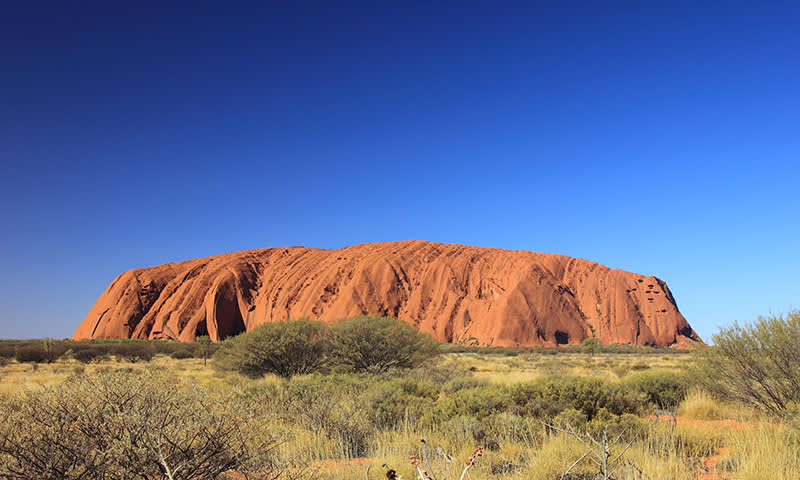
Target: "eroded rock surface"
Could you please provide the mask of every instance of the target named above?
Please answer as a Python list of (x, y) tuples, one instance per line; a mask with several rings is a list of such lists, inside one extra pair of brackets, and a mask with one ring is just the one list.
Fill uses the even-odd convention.
[(129, 271), (118, 276), (102, 294), (74, 334), (73, 339), (124, 337), (191, 341), (206, 333), (215, 341), (267, 322), (304, 317), (329, 321), (361, 314), (383, 314), (395, 316), (442, 341), (456, 343), (463, 341), (484, 345), (517, 346), (576, 344), (591, 336), (598, 337), (605, 343), (626, 343), (661, 346), (697, 341), (697, 335), (682, 316), (666, 284), (658, 278), (609, 268), (593, 262), (560, 255), (415, 241), (363, 244), (335, 250), (294, 247), (242, 251)]

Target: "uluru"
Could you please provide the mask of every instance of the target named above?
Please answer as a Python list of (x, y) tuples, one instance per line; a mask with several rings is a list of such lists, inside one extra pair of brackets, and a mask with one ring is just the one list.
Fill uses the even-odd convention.
[(264, 323), (305, 317), (329, 322), (354, 315), (377, 314), (395, 316), (442, 342), (502, 346), (550, 346), (581, 343), (585, 338), (596, 337), (605, 343), (663, 346), (692, 343), (700, 339), (679, 311), (667, 284), (659, 278), (610, 268), (591, 261), (561, 255), (420, 241), (367, 243), (339, 249), (284, 247), (242, 251), (127, 271), (112, 281), (74, 333), (73, 339), (123, 338), (192, 340), (205, 334), (218, 341)]

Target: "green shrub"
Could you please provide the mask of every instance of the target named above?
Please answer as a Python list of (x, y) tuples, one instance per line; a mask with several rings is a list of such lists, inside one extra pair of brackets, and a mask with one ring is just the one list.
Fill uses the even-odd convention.
[(41, 342), (42, 347), (45, 353), (46, 361), (47, 363), (51, 363), (61, 357), (69, 348), (66, 342), (56, 341), (52, 339), (48, 338), (44, 338)]
[(400, 371), (395, 371), (395, 375), (412, 378), (421, 381), (426, 381), (434, 383), (438, 385), (443, 385), (454, 380), (464, 378), (471, 378), (473, 374), (470, 368), (460, 363), (451, 362), (427, 362), (422, 365), (413, 369)]
[(691, 385), (690, 377), (687, 374), (670, 371), (653, 371), (634, 374), (630, 375), (624, 380), (623, 385), (635, 391), (643, 393), (647, 398), (648, 402), (659, 408), (664, 409), (675, 410), (680, 403), (685, 397)]
[(595, 337), (589, 337), (584, 339), (580, 346), (580, 350), (591, 355), (592, 356), (602, 347), (602, 343), (600, 339)]
[(506, 412), (490, 415), (484, 421), (488, 435), (502, 446), (502, 442), (520, 442), (530, 445), (535, 444), (539, 442), (544, 428), (540, 421), (536, 419), (522, 417)]
[(395, 428), (403, 423), (413, 426), (419, 424), (422, 419), (433, 407), (434, 403), (438, 396), (440, 390), (434, 385), (428, 382), (420, 383), (410, 378), (399, 378), (379, 383), (366, 390), (363, 395), (364, 406), (372, 423), (376, 428), (383, 429)]
[(103, 344), (94, 345), (88, 344), (84, 344), (82, 345), (74, 345), (73, 350), (72, 357), (82, 363), (89, 363), (97, 359), (106, 357), (110, 351), (110, 346)]
[(393, 367), (409, 368), (417, 366), (440, 352), (439, 344), (428, 335), (419, 331), (412, 326), (393, 317), (379, 316), (359, 316), (342, 320), (333, 327), (335, 342), (334, 356), (337, 362), (351, 366), (355, 371), (384, 372)]
[(41, 363), (47, 361), (48, 357), (47, 353), (41, 345), (24, 345), (16, 347), (15, 357), (16, 361), (22, 363), (28, 362), (37, 363)]
[(442, 391), (447, 394), (450, 394), (467, 388), (482, 387), (489, 385), (488, 379), (480, 379), (473, 377), (458, 377), (460, 378), (455, 378), (449, 381), (442, 387)]
[(244, 474), (269, 468), (269, 459), (263, 454), (270, 446), (252, 434), (257, 433), (263, 438), (259, 424), (248, 419), (246, 413), (232, 410), (224, 399), (215, 401), (201, 387), (184, 388), (164, 377), (156, 376), (139, 377), (119, 374), (89, 376), (77, 374), (62, 384), (0, 398), (0, 464), (0, 478), (21, 478), (63, 480), (125, 478), (167, 478), (166, 471), (171, 471), (175, 479), (214, 478), (234, 469)]
[(552, 425), (562, 429), (574, 429), (576, 430), (584, 428), (588, 420), (586, 415), (582, 412), (573, 408), (567, 408), (562, 411), (552, 419)]
[(170, 356), (171, 358), (176, 359), (182, 359), (193, 358), (194, 354), (191, 352), (187, 350), (175, 350)]
[(247, 332), (225, 340), (214, 356), (214, 366), (221, 370), (235, 371), (250, 377), (260, 377), (268, 373), (272, 373), (282, 377), (288, 378), (294, 375), (305, 374), (318, 371), (328, 363), (331, 346), (331, 332), (329, 326), (322, 322), (304, 319), (267, 323), (259, 326)]
[(13, 345), (4, 344), (0, 344), (0, 358), (9, 359), (14, 358), (15, 356), (15, 349)]
[(109, 353), (115, 356), (119, 359), (123, 359), (133, 363), (141, 361), (145, 361), (146, 362), (152, 360), (154, 354), (153, 349), (148, 342), (136, 341), (138, 342), (124, 342), (113, 344), (110, 349)]
[(586, 432), (598, 438), (604, 433), (614, 437), (620, 435), (626, 442), (641, 434), (647, 426), (645, 421), (635, 415), (627, 413), (620, 415), (616, 415), (605, 409), (601, 409), (594, 418), (585, 425)]
[(448, 395), (439, 401), (433, 413), (433, 418), (439, 420), (445, 420), (460, 416), (481, 420), (493, 414), (500, 413), (506, 411), (509, 405), (509, 398), (507, 388), (496, 385), (485, 386), (462, 389)]
[(313, 374), (306, 376), (296, 376), (289, 381), (278, 384), (256, 386), (246, 394), (250, 408), (264, 409), (260, 412), (267, 418), (278, 419), (285, 425), (300, 427), (310, 431), (321, 432), (332, 442), (341, 458), (364, 456), (371, 446), (374, 434), (373, 421), (368, 410), (365, 406), (364, 390), (374, 383), (375, 377), (358, 374), (349, 374), (325, 375)]
[(784, 424), (783, 435), (785, 441), (787, 445), (791, 445), (795, 450), (800, 452), (800, 405), (796, 404), (792, 404), (787, 409), (783, 424)]
[(782, 414), (794, 403), (800, 403), (800, 332), (800, 311), (792, 311), (785, 316), (781, 315), (760, 318), (752, 324), (741, 326), (735, 323), (732, 327), (721, 328), (718, 334), (713, 336), (714, 346), (698, 350), (701, 380), (706, 388), (723, 398), (739, 401), (769, 413)]
[(551, 418), (570, 408), (579, 411), (590, 421), (602, 407), (615, 415), (620, 415), (624, 413), (638, 413), (646, 403), (644, 397), (637, 392), (629, 390), (620, 385), (603, 381), (599, 379), (575, 377), (558, 377), (538, 380), (521, 384), (514, 387), (511, 392), (511, 400), (514, 405), (514, 411), (522, 415), (529, 415), (540, 418)]
[(454, 434), (459, 440), (463, 442), (465, 436), (471, 439), (466, 441), (472, 444), (472, 441), (483, 445), (487, 436), (487, 425), (485, 421), (480, 420), (468, 415), (458, 415), (446, 420), (440, 429)]
[(618, 378), (622, 378), (626, 376), (629, 372), (631, 368), (627, 365), (623, 364), (619, 364), (611, 368), (611, 370)]

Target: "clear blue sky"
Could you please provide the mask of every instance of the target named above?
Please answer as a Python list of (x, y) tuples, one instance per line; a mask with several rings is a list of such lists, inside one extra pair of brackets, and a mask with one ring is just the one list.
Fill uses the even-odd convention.
[(797, 2), (666, 2), (659, 8), (648, 2), (520, 2), (396, 2), (266, 2), (262, 3), (54, 2), (8, 3), (0, 19), (0, 221), (0, 338), (69, 337), (110, 281), (124, 270), (243, 249), (293, 245), (332, 248), (373, 241), (416, 239), (566, 254), (665, 279), (689, 321), (705, 340), (721, 326), (800, 306), (800, 200), (797, 196), (800, 150), (800, 9)]

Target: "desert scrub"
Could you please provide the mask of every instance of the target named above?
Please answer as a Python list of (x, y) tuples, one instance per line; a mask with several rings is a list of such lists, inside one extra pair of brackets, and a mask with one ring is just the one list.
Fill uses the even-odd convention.
[(214, 355), (213, 364), (216, 370), (234, 372), (255, 378), (271, 373), (284, 378), (328, 370), (382, 373), (391, 369), (416, 367), (440, 353), (440, 344), (410, 325), (391, 317), (375, 316), (362, 316), (344, 319), (332, 325), (323, 322), (304, 319), (265, 323), (237, 336), (225, 340)]
[(225, 340), (213, 357), (213, 365), (217, 370), (235, 372), (249, 377), (258, 378), (270, 373), (286, 378), (318, 371), (329, 363), (329, 354), (332, 348), (332, 335), (329, 325), (323, 322), (304, 319), (265, 323), (249, 331)]
[(140, 376), (117, 374), (74, 375), (59, 386), (0, 398), (0, 414), (4, 420), (0, 426), (0, 478), (81, 479), (130, 478), (168, 478), (172, 480), (196, 478), (215, 478), (232, 469), (265, 473), (273, 468), (267, 455), (274, 441), (245, 413), (230, 411), (224, 398), (216, 398), (202, 389), (176, 384), (164, 377), (150, 374)]
[(618, 384), (597, 379), (574, 377), (558, 377), (556, 378), (542, 379), (512, 386), (509, 394), (513, 412), (520, 415), (541, 418), (552, 418), (567, 409), (574, 409), (580, 412), (590, 420), (603, 408), (615, 415), (626, 413), (638, 413), (645, 405), (645, 397), (638, 392), (629, 390)]
[(794, 311), (784, 315), (761, 317), (754, 323), (741, 326), (737, 323), (730, 327), (720, 329), (719, 333), (713, 336), (714, 346), (698, 349), (700, 380), (707, 389), (720, 397), (740, 402), (771, 414), (779, 416), (794, 405), (800, 402), (800, 351), (797, 347), (800, 342), (800, 311)]
[(660, 409), (675, 410), (684, 398), (692, 383), (689, 374), (668, 370), (656, 370), (627, 375), (621, 384), (627, 389), (640, 392), (646, 396), (649, 403)]
[(482, 378), (477, 378), (469, 376), (465, 376), (452, 379), (443, 385), (442, 390), (445, 394), (449, 395), (461, 390), (469, 388), (481, 388), (489, 385), (489, 380)]
[(349, 366), (356, 371), (379, 373), (384, 372), (392, 368), (410, 368), (420, 365), (441, 352), (440, 343), (435, 341), (429, 334), (421, 332), (411, 325), (392, 317), (382, 316), (358, 316), (341, 320), (332, 326), (333, 340), (332, 356), (335, 363)]
[(506, 411), (510, 403), (507, 389), (503, 386), (497, 385), (489, 385), (460, 389), (446, 396), (437, 403), (432, 413), (432, 420), (444, 421), (461, 416), (481, 420), (492, 414)]
[(418, 425), (433, 407), (439, 395), (439, 388), (430, 382), (419, 382), (410, 378), (397, 378), (378, 382), (366, 390), (362, 397), (370, 422), (376, 429), (394, 429), (401, 425), (414, 427)]

